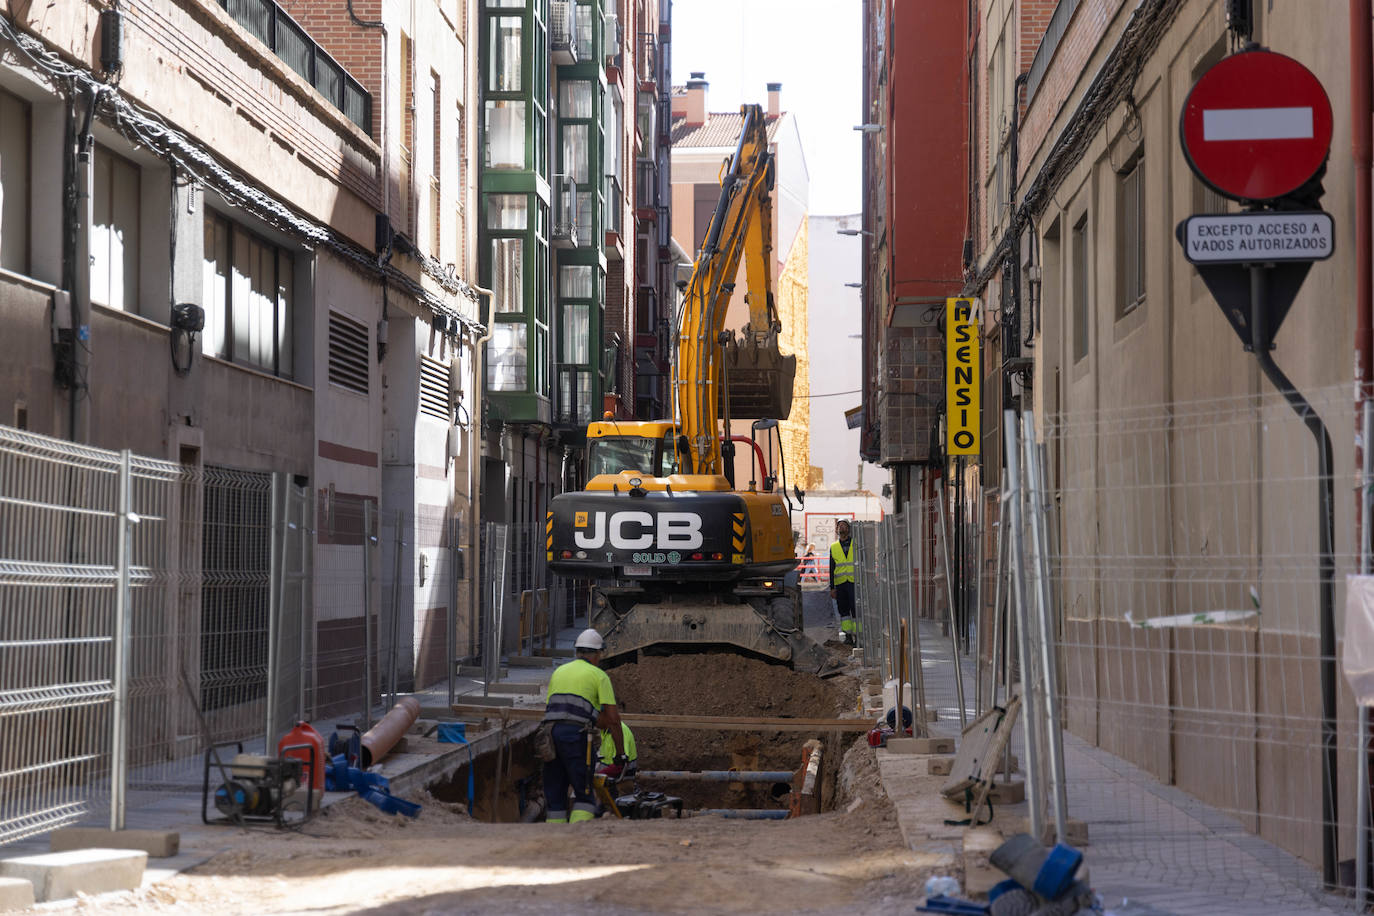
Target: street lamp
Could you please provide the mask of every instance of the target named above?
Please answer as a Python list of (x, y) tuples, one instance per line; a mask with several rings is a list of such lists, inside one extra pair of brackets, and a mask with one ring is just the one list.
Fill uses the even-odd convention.
[(857, 288), (861, 289), (863, 286), (863, 282), (848, 282), (843, 285), (849, 288)]
[(836, 233), (843, 236), (871, 236), (874, 234), (871, 230), (848, 228), (837, 228)]
[(873, 133), (882, 131), (884, 127), (880, 124), (869, 123), (865, 123), (860, 125), (856, 125), (852, 128), (856, 131), (860, 131), (866, 133)]

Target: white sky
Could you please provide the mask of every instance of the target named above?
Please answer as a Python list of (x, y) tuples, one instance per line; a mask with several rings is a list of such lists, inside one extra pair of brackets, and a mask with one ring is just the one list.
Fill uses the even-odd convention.
[(810, 177), (810, 214), (853, 214), (861, 210), (860, 134), (852, 126), (861, 123), (861, 0), (673, 0), (672, 84), (683, 85), (692, 71), (704, 71), (709, 84), (708, 106), (711, 111), (732, 111), (748, 101), (767, 106), (766, 82), (782, 82), (781, 107), (797, 117)]

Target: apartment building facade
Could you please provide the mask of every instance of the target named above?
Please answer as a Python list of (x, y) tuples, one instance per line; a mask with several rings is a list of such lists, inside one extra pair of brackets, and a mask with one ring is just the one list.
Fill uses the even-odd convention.
[[(911, 32), (902, 17), (922, 14), (901, 4), (866, 4), (868, 133), (866, 167), (867, 362), (865, 449), (886, 461), (926, 457), (891, 438), (883, 400), (893, 379), (913, 377), (890, 360), (896, 330), (884, 319), (899, 303), (893, 265), (946, 263), (939, 294), (978, 297), (983, 350), (982, 453), (963, 467), (964, 500), (953, 511), (996, 520), (1002, 477), (1003, 408), (1033, 411), (1048, 446), (1046, 465), (1056, 520), (1054, 585), (1066, 729), (1231, 815), (1239, 824), (1325, 873), (1354, 849), (1350, 820), (1323, 814), (1324, 794), (1354, 798), (1354, 708), (1339, 677), (1332, 686), (1337, 766), (1333, 774), (1322, 748), (1323, 682), (1335, 662), (1319, 636), (1317, 525), (1312, 525), (1317, 474), (1314, 443), (1241, 343), (1175, 238), (1175, 226), (1194, 213), (1233, 213), (1241, 209), (1193, 176), (1179, 143), (1179, 115), (1190, 88), (1209, 67), (1255, 43), (1301, 62), (1324, 84), (1337, 117), (1320, 201), (1349, 245), (1313, 267), (1293, 302), (1273, 354), (1297, 390), (1316, 398), (1335, 444), (1334, 479), (1356, 479), (1355, 366), (1359, 361), (1356, 273), (1356, 169), (1349, 154), (1352, 69), (1347, 3), (1275, 4), (1175, 0), (982, 0)], [(933, 236), (920, 245), (902, 241), (891, 173), (922, 154), (893, 147), (926, 107), (944, 104), (950, 84), (962, 85), (949, 141), (925, 146), (963, 151), (927, 176), (962, 182), (958, 200), (924, 209)], [(1357, 551), (1358, 507), (1336, 484), (1334, 566), (1344, 571)], [(1144, 616), (1183, 617), (1222, 608), (1238, 608), (1235, 627), (1142, 631)], [(937, 73), (901, 73), (900, 55), (909, 51), (949, 54)], [(937, 459), (932, 470), (958, 480), (953, 464)], [(937, 374), (930, 391), (938, 405), (945, 395)], [(983, 606), (979, 625), (990, 628), (992, 611)], [(1342, 632), (1338, 583), (1335, 632)]]
[(480, 9), (482, 122), (478, 272), (494, 295), (486, 357), (487, 410), (483, 421), (485, 518), (515, 524), (513, 593), (552, 584), (543, 562), (543, 521), (550, 497), (581, 482), (586, 425), (608, 413), (621, 418), (635, 416), (642, 336), (650, 336), (649, 357), (663, 359), (658, 333), (671, 279), (662, 227), (666, 219), (667, 137), (664, 117), (671, 31), (671, 3), (648, 0), (485, 0)]
[[(481, 406), (474, 354), (482, 329), (466, 218), (477, 198), (463, 167), (475, 137), (465, 128), (474, 57), (465, 53), (469, 10), (463, 2), (404, 10), (377, 2), (309, 4), (291, 11), (269, 0), (249, 5), (164, 3), (102, 10), (81, 2), (37, 9), (9, 3), (0, 22), (3, 150), (0, 298), (0, 395), (8, 424), (85, 443), (171, 459), (209, 480), (219, 473), (250, 482), (280, 474), (314, 494), (319, 532), (315, 569), (356, 562), (365, 518), (401, 511), (409, 551), (431, 551), (442, 568), (454, 519), (470, 520), (466, 437)], [(368, 602), (380, 607), (380, 568), (367, 597), (360, 590), (314, 590), (315, 639), (323, 663), (317, 672), (322, 709), (355, 697)], [(436, 591), (429, 585), (399, 589), (401, 682), (432, 681), (443, 674), (443, 629), (469, 613), (466, 589)], [(207, 501), (198, 507), (207, 539), (263, 507)], [(233, 628), (234, 607), (266, 606), (266, 596), (242, 593), (219, 623)], [(186, 598), (188, 620), (208, 613), (208, 591)], [(223, 545), (227, 555), (266, 556), (267, 546)], [(219, 650), (207, 617), (202, 638), (207, 658)]]

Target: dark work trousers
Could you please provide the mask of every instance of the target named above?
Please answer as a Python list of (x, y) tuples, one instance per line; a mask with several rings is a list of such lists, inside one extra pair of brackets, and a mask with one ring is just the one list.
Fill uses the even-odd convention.
[[(544, 789), (547, 808), (547, 821), (552, 822), (578, 821), (592, 818), (596, 808), (594, 800), (590, 769), (587, 763), (588, 738), (583, 726), (573, 722), (560, 722), (554, 725), (552, 732), (557, 754), (556, 760), (544, 763)], [(575, 795), (571, 819), (568, 810), (568, 792), (570, 787)]]
[(855, 587), (853, 582), (845, 582), (834, 586), (836, 593), (836, 608), (839, 615), (842, 619), (853, 618), (855, 610)]

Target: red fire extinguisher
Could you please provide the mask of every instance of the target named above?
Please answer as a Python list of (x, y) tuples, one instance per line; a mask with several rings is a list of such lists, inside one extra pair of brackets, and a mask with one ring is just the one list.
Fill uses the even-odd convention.
[[(318, 793), (323, 793), (325, 788), (325, 773), (327, 765), (324, 738), (306, 721), (298, 721), (295, 727), (281, 738), (277, 746), (278, 757), (288, 757), (303, 760), (305, 780)], [(313, 750), (314, 767), (312, 767), (312, 748)]]

